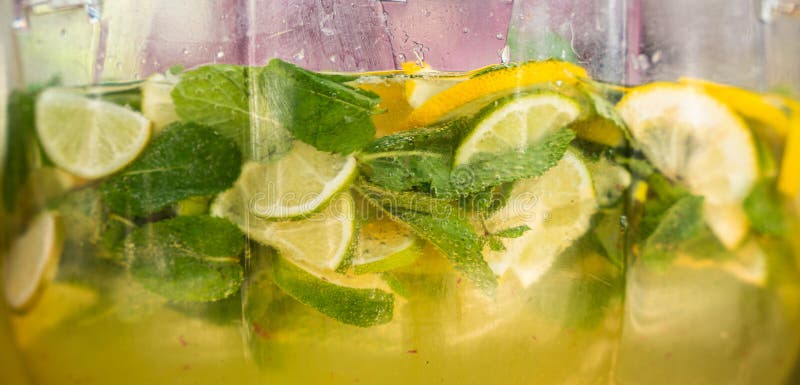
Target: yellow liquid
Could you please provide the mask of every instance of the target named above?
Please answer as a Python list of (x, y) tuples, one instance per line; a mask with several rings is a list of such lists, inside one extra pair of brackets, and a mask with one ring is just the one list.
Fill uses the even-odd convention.
[[(630, 264), (626, 276), (592, 248), (572, 252), (571, 261), (557, 264), (539, 281), (525, 289), (513, 280), (502, 281), (496, 297), (484, 297), (449, 268), (443, 268), (435, 255), (425, 255), (409, 274), (418, 278), (407, 298), (397, 297), (393, 321), (384, 325), (360, 328), (339, 323), (270, 288), (247, 281), (241, 295), (218, 304), (198, 306), (192, 310), (171, 305), (123, 275), (98, 275), (84, 281), (55, 279), (31, 312), (11, 317), (16, 340), (35, 384), (150, 384), (154, 385), (253, 384), (286, 385), (329, 384), (428, 384), (489, 385), (612, 384), (627, 385), (696, 384), (789, 385), (800, 347), (800, 282), (786, 281), (772, 287), (748, 282), (740, 273), (719, 261), (700, 264), (679, 257), (670, 266), (658, 268), (639, 263)], [(388, 83), (363, 86), (381, 94), (389, 114), (376, 116), (379, 135), (403, 129), (403, 117), (410, 109), (401, 98), (402, 85)], [(796, 269), (799, 244), (773, 253), (768, 259)], [(94, 256), (71, 250), (73, 260), (90, 260)], [(261, 308), (255, 316), (250, 309)]]

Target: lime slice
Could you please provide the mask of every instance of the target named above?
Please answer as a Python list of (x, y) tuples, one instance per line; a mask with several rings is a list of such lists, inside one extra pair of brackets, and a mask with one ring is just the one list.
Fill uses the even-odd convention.
[(667, 177), (682, 184), (693, 194), (704, 196), (707, 202), (713, 205), (739, 204), (747, 195), (759, 176), (757, 152), (751, 133), (743, 121), (721, 102), (697, 88), (666, 83), (654, 83), (649, 85), (635, 88), (621, 100), (617, 107), (641, 149), (649, 160)]
[(388, 218), (384, 217), (370, 221), (360, 228), (358, 241), (353, 261), (354, 271), (358, 274), (373, 272), (383, 272), (411, 264), (422, 255), (423, 242), (413, 234), (412, 230)]
[(537, 281), (550, 267), (557, 256), (587, 231), (590, 226), (590, 219), (598, 208), (591, 176), (586, 165), (576, 153), (570, 149), (558, 164), (539, 177), (521, 180), (515, 183), (505, 206), (491, 215), (485, 222), (486, 229), (491, 233), (496, 233), (505, 229), (526, 225), (530, 228), (521, 237), (503, 240), (506, 251), (494, 251), (486, 247), (485, 252), (487, 260), (495, 273), (501, 277), (509, 269), (515, 273), (524, 286), (528, 286)]
[(59, 167), (76, 175), (92, 179), (109, 175), (121, 169), (134, 160), (145, 147), (150, 136), (150, 121), (135, 111), (106, 101), (91, 99), (62, 89), (51, 89), (41, 93), (36, 106), (36, 127), (40, 141), (50, 159)]
[(322, 271), (332, 271), (340, 266), (350, 251), (355, 232), (355, 205), (349, 193), (336, 194), (326, 208), (322, 211), (302, 220), (273, 222), (255, 216), (250, 208), (254, 200), (253, 195), (244, 190), (239, 183), (231, 189), (219, 195), (211, 207), (211, 215), (226, 218), (238, 226), (249, 238), (266, 245), (272, 246), (279, 250), (283, 256), (307, 268)]
[(425, 126), (450, 117), (457, 108), (491, 97), (502, 95), (524, 88), (544, 84), (551, 84), (557, 87), (564, 87), (576, 84), (580, 79), (588, 76), (584, 69), (571, 63), (558, 61), (527, 62), (520, 65), (486, 69), (478, 71), (469, 79), (454, 85), (434, 95), (419, 107), (413, 110), (409, 118), (413, 125)]
[[(310, 273), (287, 260), (279, 257), (274, 259), (273, 270), (273, 277), (277, 286), (297, 300), (338, 321), (355, 326), (366, 327), (390, 322), (393, 318), (394, 304), (394, 297), (391, 293), (375, 288), (361, 288), (339, 285), (333, 282), (326, 276), (320, 276)], [(377, 278), (378, 282), (373, 283), (385, 285)]]
[(498, 102), (493, 108), (482, 114), (477, 118), (474, 127), (462, 142), (456, 151), (454, 165), (467, 164), (475, 154), (482, 153), (500, 154), (509, 152), (522, 150), (536, 143), (545, 136), (565, 126), (577, 118), (580, 112), (580, 106), (571, 99), (552, 92), (544, 92), (506, 98)]
[(142, 114), (153, 123), (153, 128), (156, 133), (160, 131), (169, 124), (180, 120), (175, 110), (175, 106), (170, 93), (177, 82), (177, 79), (167, 77), (161, 74), (155, 74), (146, 80), (142, 86)]
[(63, 246), (64, 241), (60, 218), (57, 213), (48, 211), (37, 215), (31, 222), (28, 228), (12, 245), (5, 264), (5, 294), (7, 302), (13, 309), (22, 310), (32, 305), (44, 288), (54, 277)]
[(336, 193), (347, 187), (356, 173), (356, 159), (351, 156), (343, 156), (317, 150), (312, 146), (296, 140), (291, 151), (279, 160), (271, 163), (249, 162), (244, 166), (240, 177), (236, 184), (248, 198), (251, 212), (257, 216), (267, 219), (281, 219), (305, 217), (320, 210)]

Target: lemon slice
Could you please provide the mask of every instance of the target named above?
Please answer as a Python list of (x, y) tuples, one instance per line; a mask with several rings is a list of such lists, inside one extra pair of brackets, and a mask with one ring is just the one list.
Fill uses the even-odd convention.
[(373, 272), (381, 272), (408, 265), (412, 263), (422, 255), (424, 242), (412, 233), (412, 230), (385, 217), (373, 219), (360, 228), (358, 241), (353, 261), (354, 271), (358, 274)]
[(26, 230), (12, 245), (5, 263), (5, 292), (6, 300), (13, 309), (22, 310), (32, 305), (44, 288), (54, 277), (63, 247), (64, 239), (59, 214), (48, 211), (40, 214), (33, 219)]
[(145, 147), (150, 137), (150, 121), (135, 111), (106, 101), (90, 99), (79, 94), (60, 89), (51, 89), (41, 93), (36, 106), (36, 128), (41, 143), (49, 158), (59, 167), (81, 177), (93, 179), (109, 175), (121, 169), (133, 161)]
[(142, 104), (141, 106), (142, 114), (153, 123), (153, 128), (156, 133), (160, 131), (169, 124), (180, 120), (175, 110), (175, 106), (170, 93), (177, 83), (177, 79), (167, 77), (161, 74), (155, 74), (147, 79), (142, 86)]
[(272, 246), (279, 250), (284, 257), (309, 269), (319, 271), (333, 271), (340, 266), (350, 251), (355, 232), (355, 204), (349, 193), (336, 194), (324, 210), (304, 219), (292, 221), (268, 221), (254, 215), (251, 207), (254, 201), (253, 194), (239, 182), (233, 188), (219, 195), (212, 204), (210, 211), (211, 215), (228, 219), (239, 227), (249, 238), (266, 245)]
[(356, 173), (356, 162), (354, 157), (318, 151), (311, 145), (296, 141), (291, 151), (279, 160), (271, 163), (249, 162), (244, 165), (240, 176), (236, 184), (248, 198), (249, 208), (254, 215), (268, 219), (284, 219), (305, 217), (320, 210), (337, 192), (347, 187)]
[(405, 95), (409, 105), (413, 108), (418, 108), (435, 95), (467, 79), (468, 75), (454, 76), (442, 76), (441, 73), (430, 68), (427, 64), (419, 65), (415, 62), (406, 62), (401, 65), (406, 73), (412, 75), (417, 75), (410, 78), (405, 82)]
[(698, 87), (713, 97), (725, 104), (743, 117), (754, 120), (773, 128), (780, 136), (785, 136), (789, 129), (790, 121), (783, 109), (784, 105), (782, 97), (766, 94), (761, 94), (731, 86), (715, 83), (704, 80), (683, 77), (678, 80), (681, 83), (693, 86)]
[(472, 102), (481, 101), (487, 98), (494, 98), (519, 89), (535, 85), (548, 83), (558, 87), (562, 87), (575, 84), (582, 78), (589, 77), (584, 69), (571, 63), (558, 61), (545, 61), (541, 62), (533, 62), (479, 72), (469, 79), (454, 85), (441, 92), (437, 93), (419, 107), (413, 110), (409, 118), (412, 124), (422, 126), (431, 124), (448, 117), (458, 108)]
[(514, 227), (526, 225), (530, 228), (521, 237), (503, 240), (506, 251), (499, 252), (486, 248), (485, 254), (490, 265), (495, 273), (500, 276), (510, 269), (526, 287), (533, 284), (550, 268), (557, 256), (588, 230), (590, 226), (590, 220), (598, 206), (590, 173), (580, 156), (570, 149), (558, 164), (541, 176), (517, 181), (511, 191), (506, 205), (491, 215), (485, 222), (487, 230), (491, 233)]
[(536, 143), (546, 135), (574, 121), (580, 113), (580, 106), (571, 99), (553, 92), (543, 92), (505, 98), (497, 102), (479, 115), (473, 129), (464, 139), (456, 151), (454, 162), (456, 166), (468, 163), (473, 156), (480, 153), (500, 154), (509, 152), (522, 150)]
[(655, 83), (633, 89), (617, 105), (619, 112), (628, 125), (633, 136), (646, 157), (667, 177), (682, 184), (693, 194), (704, 196), (708, 204), (720, 206), (742, 203), (759, 176), (757, 151), (752, 135), (743, 121), (724, 104), (696, 87), (666, 83)]
[(800, 103), (796, 102), (790, 102), (791, 114), (788, 136), (786, 142), (783, 158), (781, 164), (781, 169), (779, 179), (779, 190), (785, 195), (791, 197), (800, 198), (800, 171), (800, 139)]

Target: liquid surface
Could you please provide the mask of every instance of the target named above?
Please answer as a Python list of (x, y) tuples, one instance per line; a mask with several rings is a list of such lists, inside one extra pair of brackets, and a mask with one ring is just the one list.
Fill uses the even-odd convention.
[[(215, 65), (152, 77), (145, 82), (64, 89), (55, 86), (10, 98), (19, 110), (34, 109), (33, 117), (17, 116), (17, 126), (32, 125), (30, 143), (39, 143), (53, 164), (31, 167), (30, 175), (17, 188), (6, 226), (17, 234), (43, 208), (58, 213), (61, 227), (52, 242), (63, 247), (57, 255), (9, 254), (11, 258), (46, 259), (56, 270), (29, 277), (39, 288), (27, 304), (10, 316), (15, 341), (35, 384), (541, 384), (792, 384), (796, 379), (800, 333), (800, 256), (790, 174), (799, 170), (788, 144), (800, 131), (797, 101), (703, 82), (658, 83), (630, 89), (591, 82), (581, 68), (561, 62), (520, 63), (461, 73), (439, 73), (408, 66), (405, 71), (363, 74), (316, 74), (277, 60), (260, 69)], [(86, 149), (105, 147), (132, 155), (122, 166), (102, 166), (122, 161)], [(55, 128), (78, 136), (83, 143), (40, 135)], [(681, 102), (693, 97), (713, 107), (699, 112)], [(92, 175), (76, 176), (91, 162)]]

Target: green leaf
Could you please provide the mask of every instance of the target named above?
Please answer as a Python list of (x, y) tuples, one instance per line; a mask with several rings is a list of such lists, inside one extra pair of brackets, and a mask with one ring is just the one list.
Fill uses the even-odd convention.
[[(481, 289), (491, 292), (497, 285), (497, 280), (487, 263), (483, 258), (482, 249), (483, 243), (468, 220), (466, 213), (453, 206), (449, 202), (428, 197), (424, 194), (414, 194), (419, 199), (413, 199), (411, 193), (401, 194), (379, 189), (361, 184), (355, 188), (372, 203), (381, 208), (394, 219), (405, 223), (420, 237), (430, 242), (445, 254), (454, 267)], [(412, 203), (416, 201), (425, 203)]]
[(491, 236), (486, 238), (489, 246), (491, 250), (499, 252), (506, 251), (506, 248), (502, 242), (498, 238), (492, 237)]
[(159, 211), (186, 198), (216, 194), (230, 188), (239, 175), (242, 162), (241, 155), (235, 144), (207, 127), (192, 123), (174, 123), (166, 128), (162, 134), (153, 139), (142, 155), (129, 166), (100, 185), (100, 188), (104, 201), (114, 213), (129, 216), (145, 216)]
[(5, 153), (5, 159), (0, 158), (2, 169), (2, 194), (3, 202), (6, 212), (11, 213), (15, 211), (21, 188), (27, 181), (36, 162), (36, 154), (37, 144), (35, 126), (35, 100), (41, 89), (38, 87), (27, 90), (13, 90), (8, 98), (6, 127), (7, 133), (5, 151), (0, 151)]
[(492, 235), (497, 237), (508, 238), (517, 238), (522, 236), (526, 231), (530, 230), (530, 227), (526, 225), (522, 225), (520, 226), (512, 227), (497, 232)]
[(473, 156), (470, 163), (457, 166), (452, 172), (450, 180), (455, 189), (462, 194), (476, 193), (489, 187), (517, 180), (541, 175), (552, 167), (556, 165), (563, 156), (570, 143), (575, 138), (575, 133), (567, 128), (563, 128), (548, 135), (539, 142), (523, 151), (498, 154), (479, 153)]
[(238, 291), (243, 279), (243, 270), (240, 264), (240, 256), (244, 249), (244, 236), (235, 225), (224, 219), (205, 216), (183, 216), (148, 224), (133, 231), (125, 240), (125, 254), (130, 264), (130, 271), (133, 277), (149, 290), (173, 301), (186, 302), (200, 302), (220, 300), (229, 296)]
[(346, 85), (321, 77), (314, 73), (274, 58), (259, 74), (259, 85), (263, 90), (271, 117), (298, 139), (312, 145), (319, 150), (345, 154), (349, 154), (366, 146), (374, 137), (376, 131), (370, 115), (378, 112), (377, 107), (380, 100), (375, 94), (361, 91)]
[(392, 320), (394, 307), (394, 295), (378, 289), (369, 289), (353, 288), (336, 285), (311, 274), (281, 257), (276, 257), (273, 263), (273, 275), (274, 281), (278, 287), (298, 301), (334, 319), (347, 324), (364, 327), (387, 323)]
[(755, 230), (761, 233), (769, 235), (780, 236), (786, 235), (788, 230), (786, 216), (781, 206), (781, 198), (775, 187), (775, 181), (771, 179), (766, 179), (757, 183), (753, 188), (743, 203), (744, 210), (747, 215), (750, 222)]
[(292, 137), (281, 125), (276, 123), (274, 118), (270, 113), (267, 99), (270, 95), (261, 87), (258, 81), (259, 68), (246, 67), (224, 64), (206, 65), (184, 73), (171, 93), (177, 114), (183, 121), (199, 123), (210, 127), (238, 144), (247, 158), (258, 161), (265, 161), (275, 159), (289, 152), (292, 144)]
[(371, 183), (395, 191), (422, 191), (429, 192), (438, 197), (453, 197), (455, 192), (450, 183), (450, 174), (454, 151), (466, 127), (465, 122), (459, 120), (437, 126), (406, 131), (380, 138), (368, 146), (358, 157), (363, 173)]
[(665, 211), (655, 229), (646, 240), (642, 252), (643, 259), (651, 261), (664, 261), (671, 260), (682, 244), (700, 235), (705, 226), (703, 218), (703, 197), (688, 195), (679, 199)]
[(176, 112), (181, 119), (206, 125), (213, 128), (228, 138), (239, 138), (245, 135), (247, 129), (250, 125), (250, 93), (248, 79), (250, 72), (248, 68), (239, 66), (223, 64), (214, 64), (200, 67), (183, 73), (180, 80), (171, 92)]

